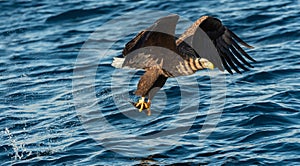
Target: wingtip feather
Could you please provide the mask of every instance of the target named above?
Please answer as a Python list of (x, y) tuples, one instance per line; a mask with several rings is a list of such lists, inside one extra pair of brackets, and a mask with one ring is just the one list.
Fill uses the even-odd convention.
[(229, 29), (227, 29), (230, 34), (236, 41), (240, 43), (244, 46), (250, 49), (253, 49), (254, 47), (250, 45), (237, 36), (236, 34)]

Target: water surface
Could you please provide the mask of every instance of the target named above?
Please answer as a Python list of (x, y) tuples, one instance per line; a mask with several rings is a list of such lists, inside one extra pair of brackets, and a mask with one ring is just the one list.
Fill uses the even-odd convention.
[[(146, 163), (159, 165), (178, 164), (230, 165), (234, 164), (253, 165), (295, 165), (300, 162), (300, 94), (300, 39), (300, 6), (298, 1), (288, 0), (275, 2), (267, 1), (236, 1), (231, 0), (215, 1), (174, 1), (170, 2), (150, 1), (66, 1), (40, 1), (34, 2), (17, 0), (15, 1), (1, 1), (0, 28), (0, 111), (0, 157), (2, 165), (130, 165)], [(181, 16), (177, 30), (178, 34), (182, 33), (191, 23), (203, 15), (210, 15), (220, 18), (227, 26), (256, 48), (247, 52), (258, 61), (250, 71), (240, 75), (236, 74), (232, 76), (226, 73), (202, 71), (192, 76), (168, 80), (163, 89), (158, 93), (153, 102), (153, 115), (149, 117), (131, 107), (127, 100), (138, 100), (133, 94), (141, 71), (114, 69), (110, 64), (115, 56), (120, 55), (123, 47), (136, 33), (150, 25), (158, 18), (169, 13), (174, 13)], [(137, 18), (128, 17), (136, 13)], [(123, 27), (119, 22), (126, 23)]]

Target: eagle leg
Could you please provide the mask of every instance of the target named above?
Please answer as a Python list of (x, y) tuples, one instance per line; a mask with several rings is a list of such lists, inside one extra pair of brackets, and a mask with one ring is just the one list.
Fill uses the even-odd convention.
[(134, 104), (135, 107), (139, 109), (139, 112), (142, 112), (142, 110), (147, 109), (147, 115), (151, 116), (149, 115), (151, 115), (150, 104), (151, 106), (151, 102), (149, 99), (148, 102), (145, 102), (145, 97), (142, 97), (139, 101)]

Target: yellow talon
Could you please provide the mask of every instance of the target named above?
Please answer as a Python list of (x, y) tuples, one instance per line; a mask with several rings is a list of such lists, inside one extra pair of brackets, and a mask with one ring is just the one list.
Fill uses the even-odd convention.
[(147, 109), (147, 115), (150, 116), (151, 114), (150, 107), (151, 103), (149, 99), (147, 103), (145, 101), (145, 97), (142, 97), (138, 102), (133, 105), (137, 108), (139, 108), (139, 112), (141, 112), (145, 109)]
[[(139, 108), (139, 112), (142, 112), (143, 109), (145, 104), (146, 104), (144, 101), (144, 97), (142, 97), (135, 105), (136, 108)], [(140, 105), (140, 109), (139, 107)]]
[(142, 103), (140, 108), (139, 111), (140, 112), (142, 112), (144, 104)]

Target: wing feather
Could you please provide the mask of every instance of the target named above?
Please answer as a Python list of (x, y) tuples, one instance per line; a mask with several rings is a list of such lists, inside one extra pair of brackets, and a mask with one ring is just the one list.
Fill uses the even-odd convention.
[(175, 34), (175, 30), (176, 26), (179, 16), (177, 15), (168, 15), (170, 16), (163, 17), (159, 19), (153, 24), (149, 27), (139, 33), (130, 41), (126, 44), (124, 49), (122, 53), (125, 58), (124, 62), (122, 66), (127, 67), (141, 69), (145, 69), (154, 65), (159, 65), (155, 61), (160, 60), (165, 57), (161, 57), (162, 53), (160, 48), (165, 48), (171, 50), (176, 51)]
[(245, 57), (254, 62), (256, 62), (256, 60), (255, 60), (244, 51), (233, 39), (233, 43), (232, 41), (234, 47), (237, 49), (238, 49), (238, 51), (242, 53)]
[(233, 32), (229, 29), (226, 30), (230, 33), (230, 37), (231, 36), (237, 41), (246, 47), (252, 49), (250, 48), (254, 48), (254, 47), (249, 45), (241, 39)]
[[(181, 43), (187, 42), (188, 46), (194, 49), (195, 53), (191, 55), (192, 51), (188, 50), (188, 57), (200, 57), (205, 58), (212, 62), (217, 67), (221, 70), (226, 70), (230, 73), (232, 73), (231, 68), (238, 73), (241, 73), (239, 69), (240, 68), (246, 71), (250, 70), (244, 66), (253, 67), (245, 58), (251, 61), (256, 62), (253, 58), (246, 53), (239, 45), (238, 43), (248, 48), (255, 48), (248, 44), (240, 38), (233, 32), (226, 27), (222, 23), (219, 19), (208, 16), (204, 16), (199, 19), (189, 28), (184, 32), (176, 42), (178, 49), (183, 51), (187, 46)], [(217, 53), (210, 47), (210, 43), (208, 41), (204, 41), (208, 38), (212, 42), (217, 52)]]
[(221, 60), (224, 67), (230, 74), (234, 74), (233, 73), (227, 63), (227, 62), (223, 56), (221, 56)]
[(249, 67), (253, 68), (253, 66), (249, 63), (242, 57), (238, 51), (237, 52), (235, 48), (233, 48), (232, 44), (230, 47), (230, 50), (232, 50), (233, 54), (241, 61)]
[[(228, 49), (232, 47), (228, 46), (228, 43), (221, 40), (222, 41), (217, 42), (221, 44), (220, 45), (219, 47), (222, 49), (220, 50), (226, 54), (226, 56), (227, 56), (237, 65), (241, 68), (246, 71), (250, 70), (248, 69), (241, 64), (234, 55), (231, 51), (234, 51), (232, 50)], [(235, 71), (238, 72), (239, 74), (239, 71)]]
[(126, 44), (124, 48), (122, 53), (124, 57), (131, 52), (142, 46), (143, 42), (143, 41), (147, 40), (147, 36), (149, 36), (149, 31), (142, 31), (140, 32), (131, 40)]

